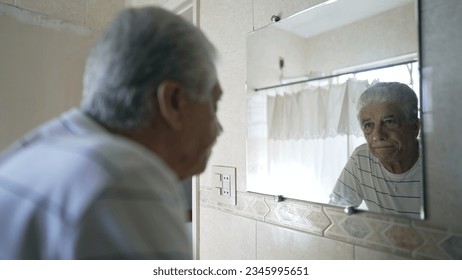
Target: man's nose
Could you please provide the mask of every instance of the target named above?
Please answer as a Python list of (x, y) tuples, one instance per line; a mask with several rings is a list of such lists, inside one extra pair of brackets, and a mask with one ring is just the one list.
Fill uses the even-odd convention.
[(224, 130), (219, 120), (217, 120), (217, 137), (221, 135), (222, 134)]
[(386, 128), (381, 124), (377, 125), (376, 125), (373, 132), (373, 140), (376, 141), (381, 141), (386, 140), (388, 136), (387, 133)]

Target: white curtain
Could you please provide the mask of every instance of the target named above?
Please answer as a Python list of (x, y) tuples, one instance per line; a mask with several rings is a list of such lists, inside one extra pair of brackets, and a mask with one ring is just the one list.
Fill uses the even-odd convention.
[(267, 108), (268, 138), (275, 140), (289, 140), (308, 139), (332, 137), (339, 135), (362, 135), (357, 119), (357, 104), (360, 94), (368, 87), (368, 82), (349, 79), (347, 82), (339, 84), (328, 84), (316, 86), (310, 85), (303, 89), (295, 92), (287, 88), (283, 91), (275, 92), (267, 91)]
[[(292, 188), (297, 194), (297, 198), (319, 201), (325, 200), (332, 189), (353, 148), (365, 141), (360, 129), (357, 117), (357, 104), (359, 96), (368, 87), (368, 82), (351, 79), (342, 84), (327, 83), (320, 85), (309, 85), (300, 90), (292, 90), (287, 88), (266, 92), (267, 132), (266, 153), (267, 167), (269, 184), (284, 186), (286, 195), (290, 196)], [(300, 188), (304, 189), (303, 198), (298, 194)]]

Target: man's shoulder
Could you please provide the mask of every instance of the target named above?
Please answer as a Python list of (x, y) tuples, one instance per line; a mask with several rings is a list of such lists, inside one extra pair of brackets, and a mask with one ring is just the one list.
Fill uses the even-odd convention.
[[(93, 161), (107, 163), (126, 168), (135, 165), (132, 163), (136, 162), (140, 165), (146, 164), (146, 162), (153, 161), (154, 154), (149, 151), (142, 145), (130, 139), (109, 132), (95, 121), (80, 110), (71, 110), (62, 115), (55, 125), (61, 128), (56, 130), (66, 131), (66, 133), (47, 133), (42, 142), (46, 145), (54, 147), (68, 153), (78, 153), (82, 156), (91, 158)], [(136, 159), (126, 165), (131, 159)]]
[(352, 156), (356, 157), (357, 156), (368, 156), (370, 154), (369, 149), (367, 143), (363, 143), (355, 148), (354, 153), (353, 151)]
[(50, 170), (60, 170), (60, 177), (73, 177), (77, 174), (89, 173), (101, 176), (107, 174), (109, 178), (132, 177), (136, 175), (166, 177), (175, 178), (173, 173), (162, 159), (142, 145), (128, 138), (110, 133), (84, 114), (79, 110), (72, 110), (53, 120), (41, 126), (16, 143), (0, 157), (0, 170), (14, 168), (18, 172), (22, 172), (29, 167), (46, 172)]
[(0, 168), (12, 161), (22, 162), (24, 167), (31, 166), (38, 166), (45, 170), (53, 165), (62, 166), (80, 164), (82, 169), (87, 164), (104, 169), (110, 169), (116, 172), (126, 172), (131, 169), (146, 167), (152, 168), (154, 162), (160, 161), (154, 154), (141, 145), (127, 138), (110, 133), (104, 129), (91, 119), (78, 110), (72, 110), (40, 126), (14, 143), (0, 155)]
[(152, 167), (153, 163), (158, 161), (155, 155), (139, 144), (129, 139), (115, 135), (94, 133), (94, 134), (83, 136), (63, 136), (50, 138), (44, 143), (48, 148), (56, 150), (56, 154), (65, 154), (77, 156), (84, 158), (100, 166), (110, 167), (119, 172), (135, 169), (148, 166)]

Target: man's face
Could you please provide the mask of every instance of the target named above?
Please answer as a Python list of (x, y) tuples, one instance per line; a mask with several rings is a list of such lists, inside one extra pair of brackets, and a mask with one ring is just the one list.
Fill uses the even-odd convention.
[(360, 112), (360, 120), (362, 129), (370, 150), (380, 161), (383, 165), (392, 165), (398, 162), (401, 162), (415, 153), (416, 145), (416, 141), (419, 131), (419, 123), (412, 123), (407, 121), (402, 111), (394, 103), (383, 103), (381, 104), (374, 104), (364, 107)]
[(221, 98), (222, 92), (220, 85), (217, 81), (210, 94), (211, 98), (209, 100), (200, 102), (192, 101), (189, 103), (188, 116), (183, 138), (184, 153), (183, 156), (184, 163), (188, 166), (188, 171), (189, 175), (193, 175), (198, 174), (205, 170), (212, 148), (215, 143), (218, 136), (222, 131), (222, 127), (217, 117), (218, 102)]

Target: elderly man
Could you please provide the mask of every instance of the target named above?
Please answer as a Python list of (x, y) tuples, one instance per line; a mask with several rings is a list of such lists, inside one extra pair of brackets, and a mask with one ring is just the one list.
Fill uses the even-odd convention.
[(180, 181), (204, 170), (214, 143), (222, 128), (217, 119), (217, 104), (222, 94), (215, 67), (215, 49), (202, 32), (180, 17), (159, 8), (150, 7), (124, 10), (115, 19), (90, 52), (85, 68), (83, 97), (80, 109), (73, 109), (33, 131), (7, 149), (0, 158), (0, 225), (2, 232), (0, 243), (0, 259), (191, 259), (191, 248), (185, 228), (186, 204)]
[(418, 117), (418, 101), (415, 92), (407, 85), (395, 82), (377, 83), (365, 90), (359, 101), (359, 120), (367, 143), (356, 148), (343, 170), (331, 195), (330, 203), (340, 206), (348, 206), (359, 207), (363, 202), (369, 210), (382, 213), (399, 214), (414, 218), (419, 218), (421, 214), (422, 200), (422, 170), (418, 137), (420, 129), (420, 121)]

